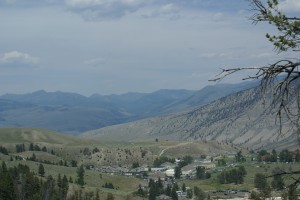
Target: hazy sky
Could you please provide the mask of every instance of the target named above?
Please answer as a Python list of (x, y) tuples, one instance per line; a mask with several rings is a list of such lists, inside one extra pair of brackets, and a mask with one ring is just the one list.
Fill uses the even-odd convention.
[[(26, 93), (38, 90), (75, 92), (86, 95), (97, 93), (102, 94), (125, 93), (129, 91), (144, 92), (150, 92), (160, 89), (200, 89), (204, 86), (212, 83), (208, 81), (224, 67), (247, 66), (268, 64), (275, 60), (277, 55), (272, 46), (265, 38), (265, 32), (273, 32), (273, 28), (265, 24), (252, 25), (248, 18), (251, 14), (248, 0), (0, 0), (0, 94), (9, 93)], [(281, 6), (285, 12), (300, 13), (300, 0), (283, 0)], [(229, 81), (233, 82), (240, 81), (240, 77), (233, 75)]]

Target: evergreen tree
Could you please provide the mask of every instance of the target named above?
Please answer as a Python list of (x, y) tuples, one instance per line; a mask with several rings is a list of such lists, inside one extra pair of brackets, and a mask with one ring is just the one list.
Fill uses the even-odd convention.
[(260, 174), (262, 173), (257, 173), (256, 175), (255, 173), (254, 184), (254, 185), (257, 189), (263, 191), (261, 190), (266, 190), (269, 186), (267, 182), (267, 180), (265, 176), (266, 175)]
[(4, 155), (8, 155), (8, 150), (4, 147), (0, 146), (0, 152), (4, 154)]
[(185, 192), (186, 192), (186, 186), (184, 182), (182, 185), (182, 191)]
[(292, 152), (288, 151), (289, 150), (285, 149), (281, 151), (279, 155), (280, 162), (291, 162), (293, 161), (292, 156)]
[(36, 143), (34, 146), (34, 151), (41, 151), (41, 149)]
[(137, 192), (136, 191), (136, 195), (142, 197), (146, 197), (147, 196), (147, 192), (145, 192), (140, 184), (139, 183), (139, 188)]
[(33, 143), (30, 143), (29, 147), (29, 151), (34, 151), (34, 147)]
[(62, 194), (62, 180), (61, 175), (59, 172), (57, 179), (58, 194), (59, 199), (61, 199), (63, 195)]
[(62, 181), (62, 196), (65, 200), (66, 199), (69, 187), (68, 179), (67, 179), (66, 175), (64, 175)]
[(270, 162), (277, 162), (277, 155), (278, 157), (276, 150), (274, 149), (273, 148), (272, 153), (270, 158)]
[(178, 186), (175, 182), (175, 185), (174, 183), (171, 191), (171, 194), (172, 200), (178, 200), (178, 195), (176, 191), (178, 191)]
[(13, 200), (15, 199), (15, 195), (14, 188), (13, 180), (7, 169), (5, 162), (3, 160), (2, 165), (2, 169), (0, 171), (0, 199), (7, 200)]
[(42, 188), (41, 192), (42, 196), (42, 199), (57, 199), (58, 197), (57, 198), (57, 193), (55, 189), (55, 181), (51, 175), (49, 175), (46, 182), (42, 184)]
[(1, 168), (1, 172), (5, 173), (9, 170), (7, 170), (7, 166), (5, 162), (3, 161), (2, 160)]
[(18, 153), (26, 151), (25, 150), (25, 145), (23, 144), (17, 144), (16, 147), (16, 152)]
[(26, 173), (25, 180), (24, 190), (25, 194), (25, 199), (36, 200), (41, 199), (41, 195), (40, 190), (41, 188), (40, 181), (36, 176), (35, 178), (34, 174), (29, 172), (27, 175)]
[(71, 162), (71, 166), (73, 167), (77, 167), (77, 161), (73, 160)]
[(70, 175), (69, 179), (69, 183), (73, 183), (73, 179)]
[(205, 179), (206, 178), (205, 169), (204, 167), (200, 167), (200, 166), (196, 168), (196, 175), (197, 179)]
[(45, 170), (43, 164), (40, 163), (39, 166), (38, 171), (38, 173), (42, 178), (45, 174)]
[(192, 189), (188, 189), (187, 192), (187, 197), (188, 199), (192, 199), (193, 197), (193, 193)]
[(220, 184), (224, 184), (227, 183), (226, 174), (225, 170), (224, 172), (223, 170), (217, 177), (218, 181)]
[(284, 181), (282, 177), (283, 176), (278, 175), (274, 175), (273, 178), (273, 179), (271, 183), (272, 188), (275, 189), (280, 190), (284, 189)]
[(44, 145), (42, 149), (43, 152), (47, 152), (47, 149)]
[(133, 170), (134, 169), (140, 167), (139, 162), (135, 161), (137, 162), (133, 162), (132, 165)]
[(33, 152), (31, 159), (30, 157), (30, 160), (35, 161), (36, 161), (36, 156)]
[(155, 184), (151, 184), (149, 191), (149, 200), (155, 200), (156, 198), (156, 196), (158, 196), (157, 186), (156, 188)]
[(296, 154), (295, 157), (295, 162), (300, 162), (300, 152), (298, 148), (295, 153)]
[(180, 179), (182, 172), (181, 173), (181, 169), (178, 165), (177, 167), (176, 165), (174, 175), (175, 179)]
[(225, 159), (219, 159), (218, 162), (218, 164), (216, 165), (221, 166), (226, 166), (226, 162)]
[(284, 181), (281, 175), (279, 175), (283, 172), (282, 171), (279, 167), (275, 167), (277, 168), (273, 169), (272, 173), (273, 175), (273, 179), (271, 183), (272, 188), (278, 190), (282, 190), (284, 187)]
[(238, 162), (244, 162), (245, 160), (245, 158), (243, 156), (241, 151), (239, 151), (235, 157), (237, 163)]
[(195, 188), (197, 188), (197, 192), (195, 194), (197, 200), (204, 200), (206, 197), (206, 195), (204, 191), (196, 186)]
[(85, 173), (83, 165), (81, 165), (77, 170), (77, 178), (78, 176), (77, 183), (81, 186), (85, 185), (84, 184), (84, 173)]
[(165, 194), (168, 196), (171, 196), (172, 189), (170, 185), (168, 184), (165, 190)]

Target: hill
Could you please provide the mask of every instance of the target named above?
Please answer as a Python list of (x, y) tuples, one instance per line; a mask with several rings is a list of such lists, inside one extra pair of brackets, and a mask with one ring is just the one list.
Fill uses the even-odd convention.
[[(218, 158), (222, 155), (227, 155), (228, 152), (235, 152), (241, 149), (231, 144), (222, 144), (216, 141), (208, 142), (193, 141), (185, 142), (160, 140), (156, 141), (130, 142), (107, 142), (96, 140), (88, 140), (60, 134), (52, 131), (40, 129), (12, 128), (2, 128), (0, 131), (0, 148), (1, 146), (0, 158), (3, 168), (14, 174), (8, 177), (17, 178), (13, 182), (17, 186), (15, 192), (19, 197), (22, 192), (22, 187), (28, 179), (31, 184), (26, 187), (26, 191), (40, 191), (38, 190), (31, 190), (29, 186), (35, 187), (38, 183), (44, 186), (35, 188), (43, 188), (49, 184), (42, 184), (46, 181), (53, 180), (53, 187), (61, 187), (57, 184), (61, 177), (66, 176), (69, 185), (68, 194), (68, 199), (76, 199), (71, 195), (76, 195), (80, 190), (80, 195), (94, 197), (98, 190), (101, 199), (107, 198), (108, 194), (113, 194), (116, 200), (127, 199), (135, 199), (139, 200), (143, 198), (135, 194), (139, 187), (148, 185), (149, 179), (153, 179), (157, 176), (157, 172), (144, 171), (148, 166), (152, 167), (153, 161), (160, 156), (166, 156), (169, 158), (182, 158), (187, 155), (198, 158), (208, 155)], [(78, 177), (78, 170), (80, 165), (84, 165), (84, 186), (80, 187), (77, 183)], [(175, 180), (181, 185), (185, 181), (189, 187), (202, 183), (202, 180), (190, 179)], [(7, 179), (1, 179), (1, 185), (7, 186)], [(133, 163), (138, 163), (143, 166), (139, 168), (133, 168)], [(30, 180), (28, 174), (23, 171), (26, 169), (32, 174)], [(204, 188), (215, 189), (213, 185), (209, 186), (207, 184)], [(114, 188), (104, 187), (108, 184), (112, 184)], [(43, 173), (41, 176), (40, 167), (43, 164)], [(0, 170), (1, 176), (8, 171)], [(4, 147), (8, 149), (8, 153), (3, 152)], [(17, 179), (19, 174), (22, 174), (22, 179)], [(130, 174), (135, 172), (137, 173), (136, 177)], [(37, 194), (35, 198), (41, 199)], [(141, 169), (144, 175), (141, 177)], [(21, 149), (16, 147), (23, 146)]]
[[(32, 154), (32, 150), (28, 152), (30, 144), (37, 145), (41, 150), (45, 145), (49, 154), (52, 149), (54, 151), (56, 156), (68, 161), (75, 160), (82, 163), (100, 166), (104, 165), (105, 166), (131, 165), (132, 162), (137, 161), (144, 163), (152, 164), (154, 159), (159, 156), (166, 155), (171, 157), (175, 157), (188, 155), (195, 156), (213, 154), (221, 154), (238, 149), (230, 144), (222, 144), (215, 141), (211, 142), (202, 142), (197, 141), (193, 142), (169, 141), (162, 140), (157, 142), (155, 140), (139, 142), (113, 141), (104, 141), (97, 139), (80, 138), (59, 133), (43, 129), (15, 128), (0, 128), (0, 146), (3, 146), (7, 148), (12, 152), (16, 152), (16, 146), (24, 143), (27, 157)], [(45, 152), (39, 151), (36, 156), (45, 159)]]
[(18, 128), (1, 128), (0, 131), (0, 145), (8, 144), (25, 143), (32, 143), (30, 142), (39, 143), (58, 144), (65, 145), (75, 143), (79, 143), (81, 140), (77, 138), (61, 134), (51, 131), (43, 129)]
[(91, 138), (100, 138), (103, 140), (124, 140), (128, 141), (132, 140), (136, 141), (155, 138), (172, 140), (187, 141), (193, 140), (204, 141), (209, 141), (216, 140), (223, 143), (231, 143), (251, 149), (258, 149), (263, 148), (268, 149), (297, 148), (297, 134), (293, 134), (295, 130), (290, 130), (290, 126), (284, 124), (282, 133), (279, 132), (279, 125), (276, 125), (275, 112), (275, 108), (271, 106), (269, 98), (263, 98), (258, 87), (246, 90), (222, 98), (192, 111), (160, 117), (156, 117), (104, 128), (84, 133), (81, 136)]

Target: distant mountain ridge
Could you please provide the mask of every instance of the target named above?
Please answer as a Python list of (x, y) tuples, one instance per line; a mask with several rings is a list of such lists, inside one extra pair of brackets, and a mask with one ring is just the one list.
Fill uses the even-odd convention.
[(255, 150), (263, 148), (268, 149), (281, 149), (286, 148), (290, 149), (298, 147), (296, 130), (291, 128), (284, 117), (282, 133), (280, 134), (278, 122), (276, 125), (276, 109), (271, 104), (271, 98), (263, 98), (259, 87), (254, 88), (238, 92), (219, 99), (192, 111), (158, 117), (154, 117), (124, 124), (116, 125), (84, 133), (81, 137), (96, 138), (104, 140), (123, 140), (127, 141), (136, 140), (149, 140), (157, 138), (167, 140), (181, 140), (186, 141), (193, 140), (208, 141), (215, 140), (225, 143), (231, 143)]
[(78, 134), (85, 131), (141, 119), (148, 117), (158, 116), (195, 109), (212, 101), (241, 90), (254, 87), (258, 82), (247, 82), (238, 84), (221, 84), (212, 86), (208, 86), (198, 91), (182, 90), (168, 90), (164, 89), (151, 93), (129, 93), (118, 95), (103, 95), (95, 94), (89, 97), (74, 93), (62, 92), (47, 92), (42, 90), (26, 94), (7, 94), (0, 96), (0, 127), (21, 127), (44, 128), (65, 133)]

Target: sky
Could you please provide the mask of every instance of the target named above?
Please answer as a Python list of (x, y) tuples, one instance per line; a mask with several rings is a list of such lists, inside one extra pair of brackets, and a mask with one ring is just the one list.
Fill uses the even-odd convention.
[[(102, 94), (119, 94), (129, 92), (151, 92), (161, 89), (183, 89), (198, 90), (207, 85), (218, 84), (209, 81), (224, 68), (258, 66), (269, 64), (278, 58), (278, 54), (264, 36), (268, 32), (274, 32), (273, 27), (263, 24), (253, 25), (249, 18), (253, 14), (247, 0), (0, 0), (0, 94), (11, 93), (27, 93), (39, 90), (54, 91), (74, 92), (88, 96), (95, 93)], [(285, 13), (300, 13), (300, 0), (282, 0), (280, 6)], [(220, 83), (241, 82), (241, 75), (234, 75)], [(283, 54), (279, 56), (290, 56)]]

